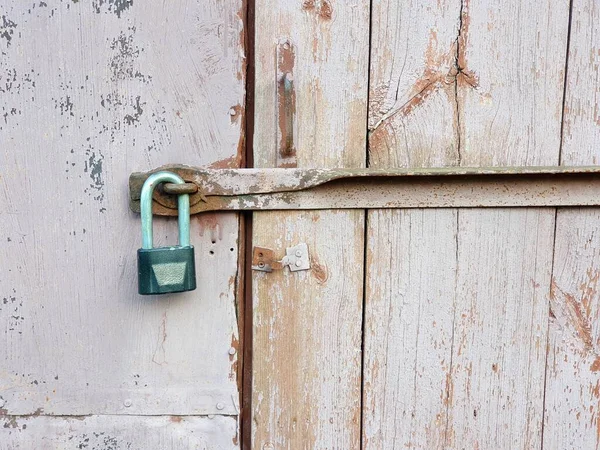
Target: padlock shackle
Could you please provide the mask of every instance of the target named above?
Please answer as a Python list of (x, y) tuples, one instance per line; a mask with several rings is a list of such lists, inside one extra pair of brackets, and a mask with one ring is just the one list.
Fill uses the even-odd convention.
[[(174, 173), (166, 171), (160, 171), (149, 176), (144, 183), (141, 191), (140, 200), (141, 221), (142, 233), (142, 249), (149, 249), (153, 248), (153, 227), (152, 200), (154, 189), (161, 183), (168, 182), (178, 184), (184, 184), (185, 182), (182, 178)], [(188, 194), (178, 195), (178, 217), (179, 239), (179, 246), (184, 247), (190, 246), (190, 206)]]

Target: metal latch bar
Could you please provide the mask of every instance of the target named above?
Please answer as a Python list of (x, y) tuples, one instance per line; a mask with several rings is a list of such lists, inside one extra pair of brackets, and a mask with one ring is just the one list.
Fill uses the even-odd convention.
[[(209, 169), (184, 166), (165, 166), (150, 172), (134, 173), (130, 176), (130, 206), (133, 211), (139, 211), (139, 196), (143, 182), (150, 174), (160, 170), (168, 170), (177, 173), (187, 182), (198, 186), (198, 192), (190, 195), (191, 214), (209, 211), (342, 209), (395, 208), (499, 207), (566, 206), (600, 206), (600, 166), (561, 167), (477, 168), (401, 169)], [(176, 197), (167, 193), (164, 188), (155, 190), (153, 208), (154, 214), (176, 216)]]

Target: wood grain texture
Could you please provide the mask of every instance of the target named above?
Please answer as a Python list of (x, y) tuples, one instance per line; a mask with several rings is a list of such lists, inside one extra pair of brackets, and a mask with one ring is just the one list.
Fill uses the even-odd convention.
[(254, 272), (253, 280), (254, 331), (253, 444), (254, 448), (358, 448), (360, 435), (360, 390), (363, 251), (362, 243), (364, 230), (361, 213), (342, 210), (329, 212), (255, 212), (254, 245), (282, 249), (303, 242), (308, 244), (312, 266), (310, 271), (290, 273), (287, 269), (270, 273)]
[(392, 0), (373, 0), (369, 108), (369, 154), (371, 167), (433, 167), (459, 164), (459, 140), (457, 120), (455, 60), (460, 10), (460, 1), (445, 0), (432, 4), (425, 2), (396, 2)]
[(151, 417), (106, 415), (99, 416), (65, 417), (35, 416), (1, 419), (5, 426), (0, 443), (0, 450), (74, 450), (87, 449), (110, 450), (142, 450), (159, 449), (182, 450), (226, 450), (238, 448), (237, 425), (235, 417), (219, 416), (210, 417), (188, 416), (155, 416)]
[(455, 302), (454, 293), (456, 282), (457, 210), (372, 210), (368, 212), (366, 303), (365, 318), (364, 425), (364, 449), (397, 448), (445, 448), (448, 398), (447, 393), (452, 353), (452, 332)]
[[(394, 212), (370, 211), (368, 239), (376, 239), (395, 227), (411, 225), (397, 242), (368, 241), (365, 353), (364, 434), (366, 448), (535, 448), (540, 446), (543, 410), (543, 389), (554, 214), (552, 209), (506, 210), (480, 210), (436, 211), (425, 224), (419, 211), (405, 211), (401, 223)], [(560, 125), (568, 4), (503, 4), (494, 1), (477, 4), (468, 1), (438, 2), (435, 6), (401, 5), (375, 1), (374, 6), (369, 120), (371, 127), (369, 146), (371, 167), (410, 166), (515, 166), (557, 163), (560, 144)], [(400, 253), (404, 247), (424, 253), (413, 259), (416, 266), (434, 267), (441, 275), (382, 296), (380, 287), (391, 273), (404, 274)], [(382, 342), (393, 341), (393, 348), (404, 345), (410, 363), (388, 354)], [(397, 307), (388, 312), (387, 328), (372, 335), (367, 331), (382, 325), (377, 317), (388, 303)], [(400, 392), (407, 400), (394, 409), (388, 400)], [(456, 284), (436, 298), (435, 291), (456, 279)], [(439, 260), (453, 246), (457, 249), (453, 259)], [(393, 386), (389, 380), (406, 380), (409, 386)], [(431, 240), (436, 239), (438, 252), (428, 251)], [(416, 324), (404, 325), (411, 310)], [(413, 242), (409, 236), (421, 236), (421, 244)], [(436, 313), (436, 328), (431, 325), (431, 313)], [(392, 258), (377, 258), (377, 254), (391, 254)], [(401, 278), (394, 283), (401, 286), (407, 281)], [(453, 229), (451, 215), (457, 217)]]
[(559, 210), (557, 217), (556, 242), (552, 283), (546, 393), (546, 406), (543, 449), (599, 448), (600, 436), (598, 414), (600, 379), (600, 319), (600, 303), (597, 289), (600, 261), (600, 212), (596, 209), (575, 209)]
[[(136, 293), (136, 249), (140, 247), (140, 217), (127, 211), (127, 180), (130, 172), (176, 162), (200, 165), (239, 166), (243, 124), (244, 78), (241, 1), (155, 3), (106, 1), (78, 2), (52, 0), (25, 3), (14, 0), (0, 5), (0, 91), (0, 261), (0, 329), (2, 334), (0, 384), (3, 414), (237, 414), (236, 354), (228, 354), (238, 339), (234, 288), (237, 268), (238, 222), (236, 215), (209, 215), (192, 221), (192, 242), (196, 248), (199, 289), (189, 294), (144, 299)], [(154, 240), (160, 245), (177, 242), (175, 221), (156, 219)], [(2, 443), (8, 429), (0, 429)]]
[(555, 213), (552, 208), (523, 208), (525, 209), (459, 210), (456, 300), (450, 381), (448, 387), (448, 422), (446, 447), (521, 449), (540, 448), (542, 423), (549, 293)]
[[(337, 211), (278, 213), (254, 213), (253, 245), (272, 248), (282, 256), (286, 246), (304, 242), (308, 243), (313, 266), (309, 273), (253, 273), (254, 334), (252, 446), (257, 449), (284, 448), (358, 448), (360, 439), (361, 323), (362, 309), (364, 218), (363, 211)], [(369, 24), (369, 3), (356, 0), (283, 1), (257, 0), (256, 5), (256, 108), (254, 146), (255, 167), (275, 167), (277, 163), (276, 45), (287, 38), (295, 50), (294, 80), (297, 129), (294, 134), (297, 167), (364, 167), (365, 163)]]
[(498, 0), (480, 2), (462, 1), (457, 57), (457, 97), (461, 143), (461, 166), (558, 165), (559, 149), (569, 9), (568, 0), (540, 3), (522, 1), (508, 3)]
[[(598, 327), (600, 311), (600, 300), (597, 287), (600, 262), (600, 215), (598, 209), (568, 208), (557, 211), (556, 244), (552, 284), (547, 373), (545, 422), (543, 448), (548, 449), (600, 448), (600, 422), (599, 418), (600, 392), (599, 357), (600, 333)], [(595, 1), (573, 1), (565, 97), (564, 120), (561, 165), (598, 164), (600, 152), (600, 82), (598, 69), (600, 64), (600, 37), (597, 32), (597, 24), (600, 19), (600, 6)]]

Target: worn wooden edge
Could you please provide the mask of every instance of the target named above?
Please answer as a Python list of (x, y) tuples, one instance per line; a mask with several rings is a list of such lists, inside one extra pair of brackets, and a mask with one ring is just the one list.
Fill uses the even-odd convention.
[[(199, 193), (190, 196), (191, 214), (211, 211), (294, 210), (389, 208), (499, 207), (566, 206), (600, 206), (600, 166), (559, 167), (475, 168), (406, 169), (391, 170), (363, 169), (202, 169), (185, 166), (166, 166), (147, 173), (133, 173), (130, 177), (130, 208), (139, 213), (139, 193), (145, 179), (157, 170), (172, 170), (187, 180), (199, 185)], [(156, 215), (177, 216), (176, 198), (156, 190), (152, 210)]]

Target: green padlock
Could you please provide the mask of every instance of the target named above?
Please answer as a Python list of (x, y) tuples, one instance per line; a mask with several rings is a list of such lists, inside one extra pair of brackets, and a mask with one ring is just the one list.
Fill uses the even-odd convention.
[(194, 290), (196, 286), (194, 247), (190, 245), (190, 217), (189, 194), (178, 195), (178, 211), (179, 245), (170, 247), (153, 248), (152, 198), (154, 189), (158, 184), (166, 182), (181, 184), (185, 183), (182, 178), (172, 172), (162, 171), (149, 175), (142, 188), (140, 202), (142, 233), (142, 248), (137, 251), (138, 267), (138, 294), (147, 295), (181, 292)]

